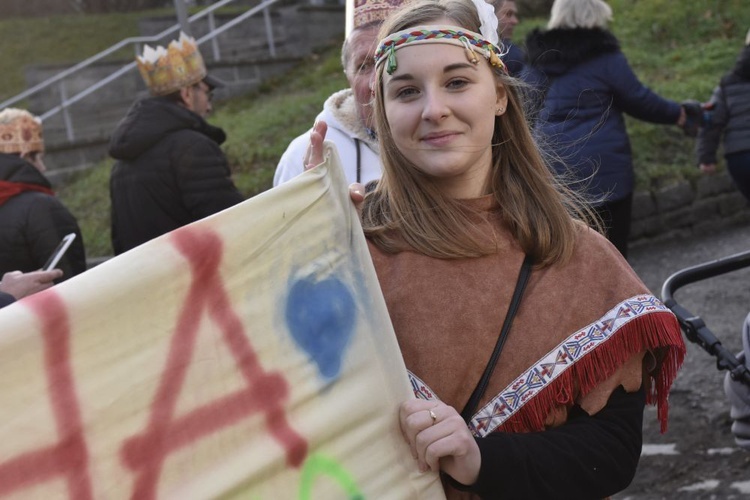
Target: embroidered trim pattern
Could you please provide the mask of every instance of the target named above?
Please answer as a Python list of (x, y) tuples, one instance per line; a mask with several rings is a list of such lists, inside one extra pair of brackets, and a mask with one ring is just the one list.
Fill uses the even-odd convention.
[(407, 370), (407, 372), (414, 394), (417, 399), (430, 400), (439, 400), (432, 390), (428, 387), (426, 383), (419, 378), (410, 371)]
[(571, 335), (529, 369), (519, 376), (475, 414), (469, 425), (470, 430), (476, 437), (483, 437), (491, 433), (518, 411), (544, 388), (593, 349), (606, 342), (622, 327), (634, 319), (651, 313), (669, 311), (660, 300), (652, 295), (640, 295), (625, 300), (614, 307), (598, 320)]

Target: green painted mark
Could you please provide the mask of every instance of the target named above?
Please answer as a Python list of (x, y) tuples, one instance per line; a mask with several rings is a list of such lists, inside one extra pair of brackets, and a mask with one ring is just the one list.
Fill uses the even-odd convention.
[(299, 496), (299, 500), (313, 500), (312, 493), (314, 481), (320, 476), (324, 475), (334, 479), (346, 494), (349, 500), (364, 500), (364, 496), (359, 489), (352, 475), (340, 464), (331, 458), (318, 454), (313, 454), (305, 461), (301, 472)]

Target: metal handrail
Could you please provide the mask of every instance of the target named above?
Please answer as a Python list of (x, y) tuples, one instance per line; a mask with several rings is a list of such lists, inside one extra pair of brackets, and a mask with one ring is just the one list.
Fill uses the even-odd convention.
[[(137, 62), (131, 62), (121, 68), (109, 76), (96, 83), (43, 114), (39, 116), (43, 120), (57, 113), (65, 107), (72, 105), (116, 79), (123, 74), (135, 68)], [(265, 10), (269, 6), (277, 2), (279, 0), (264, 0), (261, 4), (251, 9), (195, 41), (199, 45), (212, 39), (261, 10)], [(161, 34), (154, 37), (135, 37), (128, 40), (151, 41), (157, 41)], [(275, 57), (275, 50), (273, 42), (269, 42), (269, 47), (272, 57)], [(225, 2), (234, 1), (236, 0), (223, 0)], [(180, 27), (176, 25), (171, 29)]]
[[(13, 97), (0, 104), (0, 109), (10, 106), (58, 82), (62, 82), (65, 78), (95, 63), (130, 44), (135, 44), (159, 42), (164, 38), (180, 29), (180, 25), (176, 24), (156, 35), (126, 38), (109, 48), (71, 67)], [(254, 7), (219, 27), (212, 30), (206, 35), (197, 40), (198, 45), (210, 40), (214, 41), (217, 36), (260, 11), (263, 11), (267, 37), (269, 44), (269, 52), (272, 57), (276, 57), (272, 28), (267, 8), (279, 0), (263, 0), (261, 4)], [(136, 67), (136, 62), (131, 62), (108, 76), (72, 97), (66, 99), (65, 92), (61, 93), (63, 97), (61, 104), (40, 115), (42, 121), (60, 112), (69, 106), (78, 102)], [(222, 0), (189, 17), (188, 21), (192, 22), (206, 16), (213, 21), (213, 11), (237, 0)], [(70, 141), (74, 139), (67, 117), (66, 124), (67, 134)], [(214, 46), (214, 55), (218, 55), (218, 49)]]

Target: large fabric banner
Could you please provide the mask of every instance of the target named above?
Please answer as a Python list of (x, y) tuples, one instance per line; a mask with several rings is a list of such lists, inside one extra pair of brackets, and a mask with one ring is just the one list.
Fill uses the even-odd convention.
[(397, 408), (412, 392), (355, 211), (335, 151), (327, 143), (325, 164), (236, 207), (151, 241), (55, 287), (0, 310), (0, 496), (13, 498), (70, 499), (168, 498), (319, 499), (387, 499), (444, 498), (437, 474), (420, 474), (399, 431)]

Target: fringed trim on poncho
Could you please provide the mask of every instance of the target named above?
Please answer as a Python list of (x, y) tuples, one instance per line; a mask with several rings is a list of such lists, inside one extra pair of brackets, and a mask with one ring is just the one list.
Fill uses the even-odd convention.
[(677, 318), (654, 296), (638, 296), (622, 302), (597, 322), (573, 334), (531, 368), (521, 375), (476, 413), (469, 426), (476, 436), (485, 436), (496, 430), (518, 433), (544, 430), (547, 416), (556, 408), (571, 406), (615, 373), (629, 358), (640, 353), (651, 352), (656, 360), (654, 368), (648, 372), (648, 379), (643, 382), (646, 386), (648, 404), (656, 404), (662, 432), (667, 428), (669, 390), (686, 353)]

